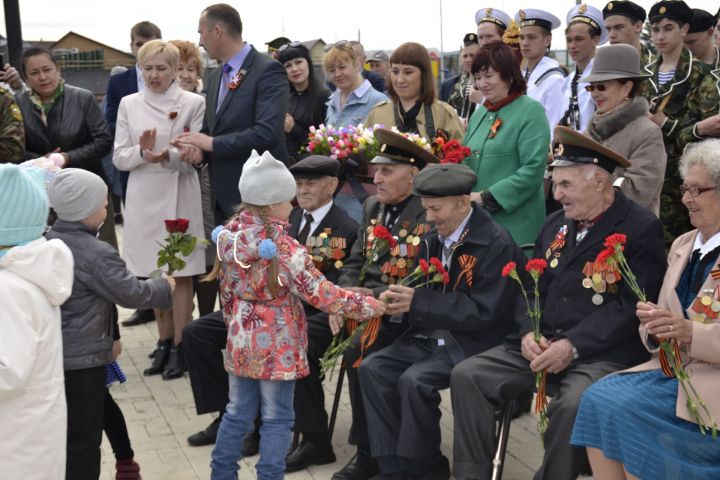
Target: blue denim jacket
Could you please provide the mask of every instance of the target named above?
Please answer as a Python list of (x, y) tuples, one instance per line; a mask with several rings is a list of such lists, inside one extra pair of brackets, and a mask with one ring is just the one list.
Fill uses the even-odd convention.
[(373, 88), (368, 80), (365, 80), (349, 97), (344, 107), (340, 110), (340, 90), (338, 89), (333, 92), (327, 103), (327, 113), (325, 121), (325, 125), (331, 125), (335, 127), (339, 127), (364, 123), (372, 107), (378, 103), (387, 100), (387, 97)]

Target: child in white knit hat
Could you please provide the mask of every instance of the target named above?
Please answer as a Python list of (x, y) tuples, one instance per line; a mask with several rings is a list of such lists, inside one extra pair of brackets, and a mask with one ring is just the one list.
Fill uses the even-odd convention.
[(239, 188), (243, 203), (239, 210), (217, 237), (218, 256), (221, 262), (219, 279), (224, 318), (228, 328), (225, 365), (229, 375), (229, 402), (221, 423), (212, 457), (212, 480), (236, 479), (243, 440), (253, 429), (258, 407), (262, 416), (260, 458), (256, 466), (259, 480), (284, 479), (286, 455), (291, 441), (291, 429), (294, 423), (293, 396), (295, 380), (308, 376), (307, 350), (307, 325), (302, 300), (326, 312), (365, 320), (385, 313), (385, 304), (375, 298), (344, 290), (329, 282), (315, 267), (304, 246), (287, 234), (288, 219), (296, 189), (295, 180), (286, 167), (266, 151), (261, 157), (254, 151), (243, 167)]

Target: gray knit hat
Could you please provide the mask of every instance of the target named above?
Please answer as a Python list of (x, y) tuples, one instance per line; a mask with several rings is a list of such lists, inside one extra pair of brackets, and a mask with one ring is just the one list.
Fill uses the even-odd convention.
[(73, 168), (66, 168), (57, 173), (50, 185), (48, 193), (51, 206), (55, 211), (59, 219), (72, 222), (76, 222), (84, 220), (92, 215), (103, 206), (108, 194), (107, 186), (99, 176), (86, 170)]
[(273, 157), (269, 151), (265, 151), (261, 157), (256, 150), (252, 150), (251, 155), (244, 164), (238, 187), (243, 202), (258, 206), (265, 206), (290, 201), (296, 196), (296, 183), (293, 176), (284, 164)]

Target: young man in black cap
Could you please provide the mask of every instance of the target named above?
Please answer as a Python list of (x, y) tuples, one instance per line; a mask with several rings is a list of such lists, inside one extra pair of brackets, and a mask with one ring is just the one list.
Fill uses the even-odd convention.
[[(369, 197), (364, 203), (362, 224), (358, 232), (358, 237), (338, 279), (338, 285), (345, 287), (359, 287), (367, 293), (372, 293), (377, 297), (391, 285), (397, 283), (408, 274), (419, 251), (422, 236), (432, 228), (427, 222), (420, 198), (412, 194), (413, 178), (427, 164), (439, 161), (431, 153), (401, 135), (386, 129), (377, 129), (374, 134), (381, 145), (381, 152), (370, 162), (377, 166), (374, 181), (377, 187), (377, 195)], [(362, 352), (358, 342), (345, 352), (344, 362), (347, 367), (349, 393), (352, 410), (352, 423), (348, 442), (357, 446), (357, 452), (345, 467), (333, 475), (332, 480), (368, 480), (378, 473), (378, 465), (370, 455), (370, 443), (357, 370), (353, 366), (362, 358), (392, 343), (407, 327), (402, 318), (384, 316), (376, 340)], [(397, 247), (383, 253), (368, 267), (364, 280), (359, 284), (358, 278), (372, 243), (372, 230), (377, 225), (385, 226), (398, 240)], [(330, 315), (331, 326), (335, 332), (340, 330), (340, 319)]]
[(715, 21), (715, 16), (704, 10), (693, 8), (693, 16), (684, 43), (694, 56), (708, 65), (712, 71), (720, 68), (720, 48), (714, 43)]
[(482, 95), (475, 87), (474, 79), (471, 74), (471, 69), (472, 63), (479, 50), (478, 38), (475, 33), (467, 33), (463, 39), (463, 45), (460, 55), (460, 71), (458, 75), (451, 77), (443, 82), (441, 89), (440, 98), (455, 108), (463, 124), (466, 124), (467, 120), (472, 114), (477, 103), (481, 101)]
[[(337, 282), (339, 271), (357, 238), (358, 224), (342, 209), (335, 205), (332, 198), (337, 186), (341, 165), (339, 161), (325, 156), (314, 155), (305, 158), (289, 168), (296, 181), (298, 207), (291, 212), (289, 219), (290, 225), (289, 234), (305, 245), (317, 268), (333, 283)], [(328, 432), (328, 416), (325, 409), (325, 400), (320, 371), (320, 360), (333, 339), (328, 323), (328, 315), (304, 303), (308, 324), (308, 361), (310, 368), (310, 375), (296, 382), (294, 396), (295, 423), (294, 431), (302, 433), (302, 441), (286, 457), (286, 472), (299, 471), (311, 465), (333, 463), (336, 459)]]
[(618, 232), (627, 236), (624, 253), (636, 276), (639, 285), (653, 301), (657, 299), (666, 265), (661, 222), (653, 213), (628, 199), (612, 185), (612, 172), (616, 166), (628, 167), (627, 160), (584, 135), (565, 127), (556, 127), (555, 137), (560, 143), (553, 164), (554, 198), (562, 204), (563, 209), (548, 216), (535, 244), (534, 257), (547, 259), (549, 265), (539, 280), (542, 312), (540, 345), (535, 341), (530, 318), (523, 312), (518, 333), (508, 338), (505, 344), (470, 358), (454, 368), (451, 378), (451, 393), (454, 418), (454, 476), (458, 479), (490, 479), (493, 467), (495, 410), (534, 385), (535, 372), (546, 370), (548, 394), (553, 397), (548, 408), (549, 422), (544, 437), (545, 452), (542, 465), (535, 476), (535, 480), (574, 480), (587, 466), (586, 452), (571, 446), (569, 442), (580, 397), (590, 384), (609, 373), (640, 363), (649, 357), (637, 333), (639, 323), (635, 315), (637, 299), (624, 281), (608, 280), (595, 270), (594, 262), (608, 235)]
[(389, 300), (388, 311), (389, 315), (402, 315), (408, 326), (407, 331), (389, 346), (366, 359), (360, 367), (359, 372), (371, 443), (371, 453), (378, 461), (382, 477), (406, 480), (418, 478), (450, 479), (449, 461), (440, 452), (440, 390), (448, 388), (453, 367), (464, 359), (498, 345), (515, 328), (515, 313), (523, 311), (519, 289), (513, 281), (501, 278), (501, 269), (510, 260), (522, 266), (527, 259), (507, 231), (492, 220), (487, 211), (470, 202), (470, 194), (477, 179), (475, 173), (464, 164), (429, 165), (413, 178), (413, 195), (420, 197), (428, 220), (436, 229), (422, 239), (418, 259), (438, 258), (446, 267), (450, 277), (447, 285), (435, 284), (419, 290), (407, 286), (391, 285), (381, 297)]
[(278, 51), (282, 46), (291, 42), (288, 38), (282, 36), (274, 39), (270, 41), (265, 43), (267, 46), (267, 51), (268, 55), (274, 59), (278, 59)]
[(611, 44), (628, 44), (637, 48), (640, 54), (641, 62), (642, 66), (649, 64), (654, 58), (653, 54), (645, 45), (641, 43), (641, 37), (644, 23), (647, 17), (645, 10), (639, 5), (631, 1), (610, 1), (603, 9), (603, 15), (610, 45)]
[(704, 77), (709, 74), (708, 66), (694, 57), (684, 45), (684, 39), (693, 15), (692, 11), (683, 0), (662, 0), (652, 6), (648, 16), (651, 24), (651, 36), (659, 55), (657, 59), (643, 68), (651, 75), (643, 82), (641, 93), (650, 103), (650, 117), (662, 130), (667, 156), (667, 164), (661, 197), (660, 217), (665, 225), (666, 242), (668, 247), (675, 238), (691, 229), (687, 210), (681, 205), (679, 189), (681, 182), (677, 165), (682, 152), (678, 145), (678, 134), (685, 123), (684, 116), (698, 117), (693, 111), (702, 101), (699, 88)]

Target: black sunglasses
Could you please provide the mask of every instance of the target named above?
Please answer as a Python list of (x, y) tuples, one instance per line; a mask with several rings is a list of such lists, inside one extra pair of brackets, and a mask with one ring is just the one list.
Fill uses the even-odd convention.
[(589, 85), (585, 86), (585, 90), (589, 92), (593, 92), (595, 90), (602, 92), (606, 91), (608, 87), (606, 85), (602, 84), (597, 84), (599, 85)]

